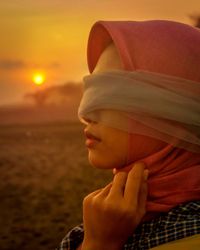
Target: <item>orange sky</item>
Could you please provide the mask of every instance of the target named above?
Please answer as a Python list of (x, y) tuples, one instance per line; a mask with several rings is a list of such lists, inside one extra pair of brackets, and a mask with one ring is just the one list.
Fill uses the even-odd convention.
[(188, 16), (200, 12), (200, 0), (194, 0), (185, 1), (181, 0), (103, 0), (99, 1), (89, 0), (42, 0), (38, 1), (34, 0), (7, 0), (0, 2), (0, 27), (1, 35), (0, 58), (0, 105), (19, 102), (23, 99), (23, 95), (28, 92), (34, 91), (40, 87), (33, 84), (31, 79), (34, 72), (39, 70), (45, 72), (46, 76), (46, 82), (43, 87), (57, 84), (61, 84), (71, 80), (76, 81), (80, 81), (83, 75), (87, 74), (86, 53), (87, 40), (89, 31), (93, 23), (98, 20), (134, 20), (157, 19), (165, 19), (174, 20), (191, 24), (192, 22)]

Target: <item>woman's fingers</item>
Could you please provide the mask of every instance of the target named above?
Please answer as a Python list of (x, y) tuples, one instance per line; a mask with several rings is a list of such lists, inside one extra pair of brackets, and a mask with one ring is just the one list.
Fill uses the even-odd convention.
[(104, 188), (101, 188), (91, 193), (86, 196), (86, 197), (90, 198), (89, 197), (91, 198), (99, 194), (103, 189)]
[(124, 197), (126, 201), (136, 207), (137, 207), (139, 195), (140, 189), (142, 184), (144, 180), (144, 171), (145, 165), (142, 163), (139, 162), (135, 164), (131, 170), (128, 175), (126, 184), (124, 192)]
[(148, 170), (144, 170), (145, 166), (143, 163), (137, 162), (133, 167), (129, 173), (123, 171), (119, 172), (116, 173), (113, 179), (113, 182), (98, 190), (97, 190), (90, 194), (88, 198), (94, 198), (92, 197), (103, 199), (107, 197), (109, 198), (120, 199), (124, 199), (124, 203), (125, 202), (133, 207), (137, 210), (138, 206), (141, 210), (141, 214), (145, 210), (147, 193), (147, 188), (146, 181), (148, 173)]
[(146, 211), (146, 204), (148, 191), (147, 186), (147, 182), (144, 180), (141, 185), (141, 186), (138, 199), (138, 208), (139, 218), (142, 218), (144, 215)]
[(110, 183), (103, 188), (97, 190), (89, 194), (85, 197), (85, 201), (87, 200), (91, 200), (91, 199), (99, 197), (97, 198), (105, 198), (109, 193), (112, 186), (112, 183)]
[(100, 192), (96, 194), (96, 198), (98, 196), (100, 198), (102, 198), (107, 197), (107, 196), (109, 193), (112, 186), (112, 182), (110, 183), (103, 188), (102, 188)]
[(124, 172), (119, 172), (114, 176), (112, 186), (110, 190), (109, 196), (116, 196), (114, 197), (118, 196), (123, 197), (125, 185), (126, 185), (126, 181), (127, 179), (128, 173)]

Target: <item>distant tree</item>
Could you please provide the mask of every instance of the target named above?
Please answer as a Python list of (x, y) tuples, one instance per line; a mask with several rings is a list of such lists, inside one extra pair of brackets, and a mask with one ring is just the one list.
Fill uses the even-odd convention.
[(29, 93), (25, 94), (24, 98), (27, 99), (31, 100), (38, 106), (43, 106), (47, 104), (52, 103), (57, 105), (62, 104), (66, 104), (73, 105), (79, 102), (80, 101), (83, 89), (82, 88), (82, 84), (78, 83), (70, 82), (68, 82), (65, 84), (57, 86), (53, 86), (43, 90), (37, 91), (33, 93)]
[(44, 91), (38, 91), (34, 93), (28, 93), (23, 97), (27, 99), (32, 99), (37, 106), (41, 106), (45, 105), (45, 103), (47, 99), (48, 96), (46, 92)]

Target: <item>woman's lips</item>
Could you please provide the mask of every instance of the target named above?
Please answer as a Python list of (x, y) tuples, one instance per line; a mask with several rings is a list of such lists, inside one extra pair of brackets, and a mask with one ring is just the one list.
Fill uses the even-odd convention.
[(94, 146), (101, 141), (101, 139), (95, 136), (90, 132), (86, 130), (84, 130), (85, 135), (87, 139), (86, 138), (86, 142), (85, 145), (90, 148)]

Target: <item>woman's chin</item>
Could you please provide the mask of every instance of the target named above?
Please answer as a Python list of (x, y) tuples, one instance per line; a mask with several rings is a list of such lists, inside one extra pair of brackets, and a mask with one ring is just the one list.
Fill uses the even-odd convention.
[(96, 168), (103, 169), (113, 169), (114, 167), (115, 166), (111, 165), (101, 162), (92, 160), (89, 159), (89, 161), (90, 165)]
[(107, 159), (104, 157), (99, 157), (101, 158), (96, 157), (92, 157), (94, 156), (89, 154), (88, 157), (88, 158), (90, 165), (91, 165), (96, 168), (103, 169), (109, 169), (118, 168), (125, 167), (121, 164), (118, 163), (120, 162), (117, 162), (111, 159)]

